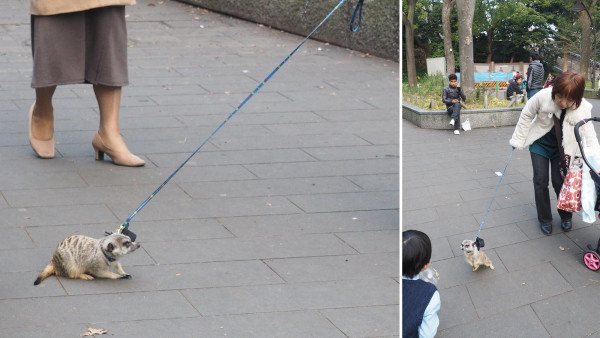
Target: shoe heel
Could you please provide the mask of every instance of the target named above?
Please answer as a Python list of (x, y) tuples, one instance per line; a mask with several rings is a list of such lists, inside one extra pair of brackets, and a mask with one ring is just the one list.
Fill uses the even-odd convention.
[(104, 152), (98, 149), (95, 149), (95, 160), (98, 161), (104, 160)]

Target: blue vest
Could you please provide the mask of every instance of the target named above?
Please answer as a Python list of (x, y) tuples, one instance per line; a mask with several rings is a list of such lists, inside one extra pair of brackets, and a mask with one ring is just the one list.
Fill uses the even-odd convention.
[(402, 328), (403, 338), (419, 337), (418, 329), (422, 322), (425, 311), (433, 295), (437, 290), (436, 286), (432, 284), (419, 279), (413, 280), (402, 279)]

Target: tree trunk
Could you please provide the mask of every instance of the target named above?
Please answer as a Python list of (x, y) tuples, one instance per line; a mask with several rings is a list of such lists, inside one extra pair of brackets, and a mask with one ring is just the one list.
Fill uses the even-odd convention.
[(460, 57), (461, 79), (461, 85), (466, 95), (474, 91), (474, 47), (472, 29), (476, 0), (456, 0), (458, 15), (459, 52)]
[(488, 29), (490, 30), (486, 30), (487, 38), (487, 44), (488, 54), (486, 60), (487, 63), (490, 63), (492, 61), (493, 55), (493, 29)]
[(446, 61), (446, 71), (447, 75), (455, 73), (455, 58), (454, 53), (452, 49), (452, 35), (450, 19), (451, 18), (451, 14), (455, 4), (455, 0), (443, 0), (442, 19), (443, 29), (444, 49)]
[(591, 23), (588, 15), (586, 11), (582, 11), (578, 13), (578, 17), (581, 25), (582, 34), (581, 32), (581, 57), (579, 61), (579, 73), (588, 79), (588, 72), (590, 65), (590, 59), (592, 43), (591, 42)]
[(402, 19), (404, 26), (405, 45), (407, 65), (408, 83), (411, 86), (417, 86), (416, 63), (414, 47), (414, 15), (416, 3), (416, 0), (408, 0), (408, 17), (403, 11), (402, 15)]
[(564, 44), (563, 47), (563, 62), (562, 71), (565, 72), (569, 70), (569, 55), (568, 51), (567, 44)]

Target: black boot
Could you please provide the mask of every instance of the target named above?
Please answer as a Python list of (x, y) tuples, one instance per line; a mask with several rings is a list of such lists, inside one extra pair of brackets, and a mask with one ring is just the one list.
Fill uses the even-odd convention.
[(561, 227), (564, 232), (567, 232), (571, 230), (572, 226), (572, 220), (570, 219), (564, 219), (566, 220), (561, 220)]
[(552, 232), (552, 224), (550, 223), (546, 224), (542, 223), (540, 223), (540, 227), (542, 232), (547, 235), (550, 235)]

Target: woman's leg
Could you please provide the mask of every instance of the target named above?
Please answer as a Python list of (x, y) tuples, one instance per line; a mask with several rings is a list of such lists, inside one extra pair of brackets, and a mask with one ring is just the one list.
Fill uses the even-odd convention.
[(57, 86), (50, 86), (52, 87), (37, 88), (35, 89), (36, 93), (36, 100), (33, 108), (32, 117), (32, 136), (40, 140), (47, 140), (52, 138), (54, 134), (54, 129), (53, 122), (54, 122), (53, 113), (52, 98)]
[(41, 158), (53, 158), (55, 153), (54, 146), (54, 124), (52, 100), (53, 95), (56, 89), (56, 86), (49, 86), (51, 87), (36, 88), (36, 100), (30, 109), (30, 118), (29, 137), (30, 143), (35, 153)]
[(119, 122), (119, 116), (121, 96), (121, 87), (112, 87), (101, 85), (93, 85), (100, 112), (100, 122), (99, 129), (94, 138), (93, 145), (96, 152), (96, 159), (101, 159), (104, 153), (110, 156), (115, 164), (127, 166), (142, 166), (146, 163), (142, 159), (132, 154), (128, 149), (120, 133)]
[(549, 188), (550, 160), (540, 155), (534, 153), (530, 153), (531, 157), (533, 172), (533, 179), (535, 200), (538, 219), (542, 230), (546, 234), (550, 234), (552, 231), (552, 212), (549, 194)]

